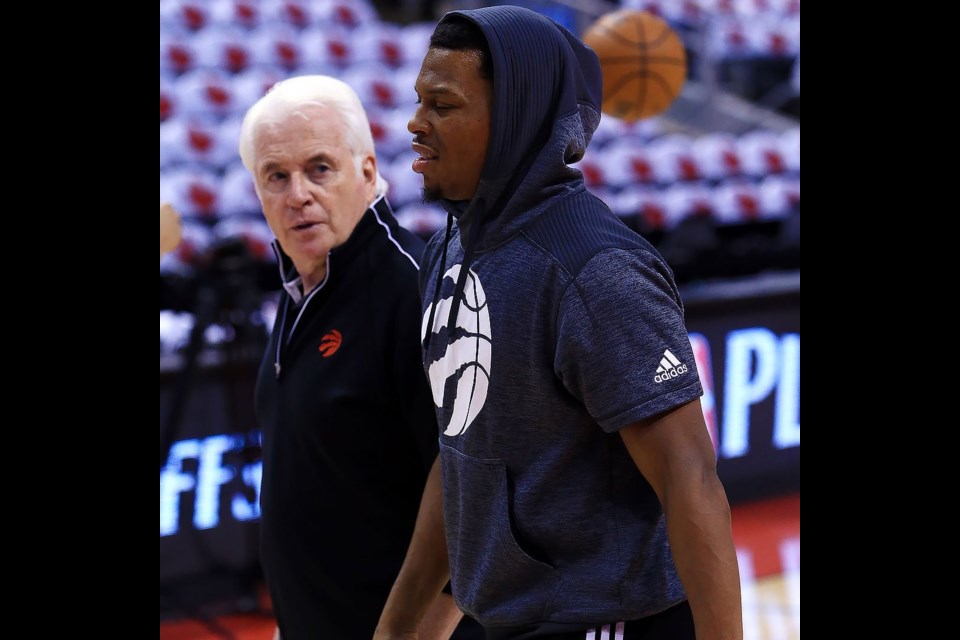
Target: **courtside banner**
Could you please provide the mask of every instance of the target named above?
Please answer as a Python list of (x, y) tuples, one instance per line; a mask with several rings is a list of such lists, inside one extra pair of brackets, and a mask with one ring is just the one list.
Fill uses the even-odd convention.
[(683, 291), (687, 324), (704, 391), (701, 404), (718, 456), (719, 474), (731, 500), (735, 502), (800, 489), (800, 279), (798, 273), (700, 286)]
[[(182, 610), (183, 606), (215, 600), (251, 597), (262, 575), (259, 563), (259, 499), (261, 468), (260, 436), (253, 409), (253, 390), (257, 361), (202, 366), (193, 379), (184, 402), (183, 417), (173, 425), (172, 442), (160, 472), (160, 566), (161, 612)], [(180, 389), (176, 377), (179, 371), (161, 372), (160, 399), (160, 418), (163, 426)]]

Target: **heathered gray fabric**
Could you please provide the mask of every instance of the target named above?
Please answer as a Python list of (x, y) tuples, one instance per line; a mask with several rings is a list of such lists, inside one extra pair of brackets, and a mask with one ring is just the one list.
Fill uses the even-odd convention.
[[(454, 597), (461, 608), (487, 626), (544, 622), (583, 623), (640, 618), (663, 610), (685, 599), (667, 544), (663, 515), (655, 493), (636, 468), (616, 430), (697, 398), (702, 393), (682, 316), (682, 306), (669, 268), (647, 242), (626, 228), (601, 201), (585, 191), (581, 174), (564, 164), (570, 149), (585, 145), (596, 124), (599, 77), (585, 76), (590, 95), (576, 93), (570, 109), (530, 114), (529, 104), (555, 104), (530, 99), (528, 81), (513, 71), (524, 65), (495, 65), (495, 101), (491, 148), (503, 150), (499, 164), (488, 155), (486, 166), (497, 166), (497, 176), (510, 176), (510, 168), (523, 172), (514, 192), (503, 195), (511, 178), (483, 180), (470, 208), (444, 203), (459, 216), (442, 266), (443, 232), (431, 239), (421, 270), (425, 335), (432, 335), (424, 362), (438, 409), (445, 519)], [(487, 33), (496, 60), (534, 60), (548, 78), (550, 65), (566, 68), (591, 55), (543, 18), (514, 7), (463, 12)], [(553, 117), (548, 140), (530, 148), (513, 148), (500, 135), (534, 142), (536, 136), (521, 136), (513, 119), (535, 122)], [(483, 225), (462, 293), (454, 289), (464, 259), (463, 228)], [(667, 348), (687, 370), (658, 383), (654, 379)], [(560, 72), (554, 74), (556, 94), (572, 98)], [(454, 327), (447, 324), (453, 296), (462, 299)], [(438, 305), (432, 328), (426, 325), (433, 304)], [(510, 38), (496, 30), (511, 24)], [(488, 207), (507, 199), (497, 211)]]

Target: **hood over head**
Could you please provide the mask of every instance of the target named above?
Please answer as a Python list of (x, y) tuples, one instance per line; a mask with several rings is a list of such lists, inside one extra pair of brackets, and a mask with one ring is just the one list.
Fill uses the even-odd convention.
[[(490, 48), (493, 68), (493, 94), (489, 142), (478, 188), (469, 203), (439, 200), (449, 213), (442, 262), (446, 261), (446, 244), (450, 240), (451, 216), (456, 216), (464, 257), (448, 321), (456, 318), (460, 298), (474, 253), (500, 244), (520, 232), (529, 223), (552, 206), (556, 199), (583, 188), (583, 174), (567, 165), (580, 161), (601, 118), (602, 74), (597, 55), (569, 30), (537, 12), (514, 6), (498, 6), (479, 9), (448, 12), (439, 23), (460, 15), (479, 26)], [(438, 296), (440, 280), (433, 295)]]
[[(516, 233), (547, 206), (553, 197), (582, 182), (581, 174), (566, 165), (580, 161), (599, 122), (602, 87), (601, 69), (596, 54), (568, 30), (545, 16), (527, 9), (511, 6), (497, 6), (480, 9), (450, 12), (441, 19), (441, 23), (456, 15), (465, 17), (481, 29), (489, 45), (493, 66), (493, 96), (489, 144), (478, 190), (464, 211), (462, 204), (446, 207), (456, 216), (466, 250), (476, 236), (479, 243), (474, 249), (497, 244)], [(474, 229), (478, 222), (483, 229)]]

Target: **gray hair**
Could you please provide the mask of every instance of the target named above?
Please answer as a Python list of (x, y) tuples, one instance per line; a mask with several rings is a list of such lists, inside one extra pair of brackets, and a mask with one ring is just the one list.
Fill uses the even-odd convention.
[[(361, 158), (368, 153), (375, 156), (375, 148), (367, 115), (357, 95), (349, 85), (333, 77), (321, 75), (309, 75), (290, 78), (277, 83), (247, 111), (242, 123), (239, 140), (239, 152), (242, 162), (251, 174), (255, 174), (254, 134), (257, 127), (264, 120), (277, 117), (281, 113), (301, 106), (320, 105), (328, 107), (340, 114), (346, 125), (344, 140), (353, 153), (359, 171)], [(388, 184), (378, 171), (376, 181), (376, 194), (381, 195), (387, 194)]]

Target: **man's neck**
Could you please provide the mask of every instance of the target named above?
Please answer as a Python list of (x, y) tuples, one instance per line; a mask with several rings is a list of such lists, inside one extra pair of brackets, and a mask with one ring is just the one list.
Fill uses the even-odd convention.
[(303, 291), (303, 295), (306, 296), (321, 283), (322, 283), (325, 278), (327, 270), (326, 267), (326, 263), (307, 275), (301, 275), (301, 283)]

